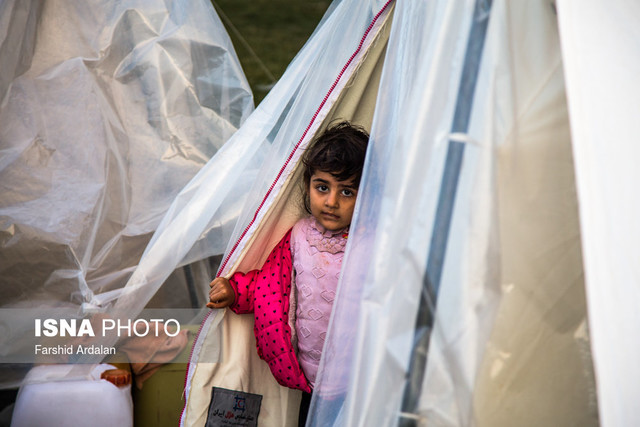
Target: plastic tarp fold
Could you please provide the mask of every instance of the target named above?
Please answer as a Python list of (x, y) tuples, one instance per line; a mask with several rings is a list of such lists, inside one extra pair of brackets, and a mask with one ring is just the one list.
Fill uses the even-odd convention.
[[(208, 1), (172, 1), (140, 0), (125, 2), (93, 1), (7, 1), (0, 3), (0, 99), (0, 280), (1, 308), (37, 309), (53, 316), (56, 308), (68, 309), (62, 316), (107, 310), (117, 300), (153, 234), (177, 194), (235, 132), (253, 110), (252, 94), (226, 31)], [(21, 334), (33, 331), (33, 319), (22, 329), (5, 318), (9, 332), (1, 337), (3, 354), (11, 354), (13, 344)], [(222, 244), (194, 257), (199, 260), (224, 249)], [(221, 234), (232, 218), (212, 226)]]

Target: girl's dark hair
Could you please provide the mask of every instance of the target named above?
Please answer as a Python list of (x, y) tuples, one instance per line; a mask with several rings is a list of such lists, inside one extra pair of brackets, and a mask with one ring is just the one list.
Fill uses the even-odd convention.
[(354, 186), (358, 186), (360, 182), (369, 136), (367, 132), (361, 127), (345, 121), (329, 127), (312, 142), (303, 155), (302, 161), (305, 168), (303, 177), (306, 190), (308, 189), (311, 176), (317, 171), (331, 173), (337, 180), (344, 181), (354, 176)]

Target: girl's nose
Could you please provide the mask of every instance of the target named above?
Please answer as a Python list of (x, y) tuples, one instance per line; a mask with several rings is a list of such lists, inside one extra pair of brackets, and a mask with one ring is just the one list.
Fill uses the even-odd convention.
[(326, 205), (332, 207), (336, 207), (338, 202), (338, 197), (337, 192), (330, 191), (327, 195), (326, 199), (325, 200)]

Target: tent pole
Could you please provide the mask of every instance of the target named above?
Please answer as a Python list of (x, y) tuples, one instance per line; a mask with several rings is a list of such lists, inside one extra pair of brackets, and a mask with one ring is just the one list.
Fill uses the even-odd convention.
[(195, 282), (191, 265), (187, 264), (188, 265), (183, 266), (183, 270), (185, 277), (186, 282), (191, 306), (191, 308), (197, 308), (200, 306), (196, 289)]
[[(403, 398), (399, 423), (401, 427), (417, 426), (416, 414), (426, 367), (430, 335), (433, 327), (435, 311), (449, 235), (458, 183), (464, 155), (464, 144), (456, 141), (449, 140), (435, 218), (431, 238), (426, 270), (423, 277), (420, 303), (416, 320), (414, 341)], [(452, 127), (452, 133), (467, 133), (472, 109), (473, 101), (490, 13), (492, 0), (477, 0), (474, 9), (472, 22), (467, 45)]]

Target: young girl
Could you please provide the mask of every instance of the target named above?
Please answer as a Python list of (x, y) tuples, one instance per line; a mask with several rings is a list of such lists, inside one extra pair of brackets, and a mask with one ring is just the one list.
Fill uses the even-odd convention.
[[(304, 391), (300, 422), (304, 422), (316, 376), (337, 286), (343, 256), (358, 191), (368, 140), (365, 130), (344, 122), (329, 128), (314, 141), (303, 155), (305, 196), (305, 207), (310, 216), (299, 220), (272, 251), (262, 268), (244, 273), (236, 273), (228, 280), (220, 276), (211, 282), (209, 308), (230, 307), (236, 314), (254, 312), (255, 322), (254, 332), (256, 337), (258, 353), (268, 364), (279, 384)], [(295, 307), (295, 319), (290, 312), (290, 307)]]

